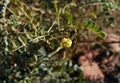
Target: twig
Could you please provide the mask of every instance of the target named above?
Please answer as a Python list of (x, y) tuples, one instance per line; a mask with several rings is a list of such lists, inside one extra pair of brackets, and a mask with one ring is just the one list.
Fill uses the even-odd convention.
[(109, 2), (100, 2), (98, 3), (92, 3), (85, 5), (81, 6), (80, 9), (85, 8), (85, 7), (90, 6), (101, 5), (108, 3)]
[(49, 33), (51, 31), (53, 27), (56, 23), (56, 21), (54, 21), (51, 26), (47, 32)]
[(83, 40), (78, 41), (80, 42), (84, 43), (82, 42), (88, 43), (99, 42), (97, 43), (105, 44), (118, 43), (120, 43), (120, 41), (96, 41), (92, 40), (92, 41), (87, 40), (89, 41), (85, 40), (81, 41)]
[(62, 49), (62, 47), (58, 47), (57, 49), (48, 55), (48, 57), (51, 57), (57, 53)]

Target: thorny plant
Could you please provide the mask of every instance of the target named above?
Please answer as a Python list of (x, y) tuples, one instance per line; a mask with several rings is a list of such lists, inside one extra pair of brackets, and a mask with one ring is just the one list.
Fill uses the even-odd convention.
[[(3, 82), (26, 82), (30, 82), (30, 83), (38, 81), (44, 83), (58, 82), (63, 83), (69, 82), (73, 80), (74, 82), (76, 81), (81, 83), (83, 82), (82, 77), (82, 73), (81, 70), (83, 69), (76, 64), (73, 64), (71, 60), (67, 62), (67, 57), (66, 53), (69, 48), (78, 41), (77, 38), (80, 37), (84, 39), (89, 40), (89, 36), (94, 33), (95, 34), (101, 38), (105, 37), (105, 33), (102, 31), (102, 27), (95, 22), (95, 21), (101, 17), (96, 14), (97, 13), (105, 13), (109, 15), (111, 10), (119, 9), (119, 4), (117, 4), (117, 2), (107, 0), (99, 1), (92, 0), (88, 1), (83, 1), (81, 0), (81, 2), (76, 0), (71, 1), (67, 0), (66, 1), (62, 0), (59, 1), (55, 0), (25, 0), (27, 1), (21, 0), (4, 0), (0, 1), (0, 11), (1, 9), (0, 16), (0, 61), (0, 81)], [(100, 6), (102, 10), (94, 12), (94, 11), (88, 14), (92, 17), (86, 16), (87, 14), (83, 11), (89, 11), (86, 9), (90, 6)], [(73, 77), (72, 76), (76, 72), (79, 74)], [(110, 20), (110, 24), (112, 19), (108, 19), (108, 24)], [(58, 53), (62, 50), (63, 53), (60, 54)]]

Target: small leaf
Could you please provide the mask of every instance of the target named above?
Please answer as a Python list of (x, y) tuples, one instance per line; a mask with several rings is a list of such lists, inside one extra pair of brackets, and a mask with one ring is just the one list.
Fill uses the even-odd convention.
[(92, 29), (93, 30), (95, 23), (92, 22), (88, 24), (87, 29)]
[(92, 30), (96, 32), (98, 32), (102, 30), (102, 27), (100, 27), (96, 25), (95, 25)]
[(35, 61), (38, 61), (38, 58), (36, 54), (34, 55)]
[(102, 10), (104, 11), (108, 11), (109, 8), (108, 3), (107, 3), (103, 5)]
[(18, 38), (20, 42), (21, 42), (24, 46), (26, 41), (24, 37), (20, 36)]
[(93, 11), (90, 15), (96, 19), (97, 17), (97, 16)]
[(8, 43), (8, 37), (6, 35), (4, 38), (4, 43), (7, 47)]
[(9, 44), (7, 48), (8, 48), (8, 51), (10, 51), (14, 50), (12, 45)]
[(104, 38), (105, 37), (105, 33), (103, 32), (98, 32), (97, 34), (100, 38)]
[(62, 74), (62, 72), (61, 71), (57, 71), (53, 73), (57, 76), (61, 76)]
[(68, 24), (72, 23), (73, 19), (72, 14), (71, 13), (66, 11), (65, 13), (67, 17)]
[(0, 31), (3, 31), (3, 25), (0, 24)]
[(12, 44), (14, 48), (18, 48), (16, 47), (20, 46), (18, 41), (14, 40), (12, 40)]
[(88, 21), (84, 21), (81, 26), (81, 28), (86, 28), (88, 24)]
[(31, 33), (27, 32), (29, 33), (26, 32), (26, 35), (28, 39), (32, 39), (33, 38)]
[(93, 31), (94, 32), (98, 32), (102, 30), (102, 27), (101, 27), (97, 25), (93, 22), (92, 22), (88, 24), (87, 29), (89, 29)]

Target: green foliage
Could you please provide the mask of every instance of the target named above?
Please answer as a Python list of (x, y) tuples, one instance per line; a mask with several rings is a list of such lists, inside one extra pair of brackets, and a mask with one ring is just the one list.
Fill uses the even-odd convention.
[(106, 37), (105, 36), (105, 33), (103, 32), (98, 32), (97, 35), (102, 38)]
[[(72, 81), (76, 83), (81, 82), (81, 83), (85, 83), (82, 78), (82, 68), (72, 62), (67, 60), (68, 57), (66, 53), (73, 44), (74, 46), (77, 41), (78, 43), (77, 38), (82, 38), (86, 37), (86, 32), (92, 31), (92, 33), (95, 33), (98, 37), (103, 38), (105, 37), (105, 33), (102, 30), (101, 25), (97, 24), (96, 21), (97, 20), (99, 21), (100, 16), (97, 14), (104, 13), (108, 16), (112, 14), (110, 10), (117, 9), (118, 9), (119, 5), (114, 2), (110, 2), (107, 0), (94, 0), (78, 1), (76, 0), (72, 2), (72, 0), (65, 0), (67, 1), (61, 0), (40, 0), (42, 1), (36, 0), (9, 0), (2, 0), (5, 1), (4, 3), (0, 1), (0, 35), (0, 82), (19, 83), (33, 83), (37, 82), (44, 83), (54, 83), (58, 82), (63, 83), (68, 83)], [(91, 11), (87, 12), (88, 7), (91, 6), (95, 6), (93, 5), (99, 6), (99, 3), (102, 10), (96, 11), (92, 11), (92, 7), (91, 9), (90, 7)], [(110, 23), (111, 23), (113, 19), (109, 17), (109, 19)], [(66, 46), (63, 46), (63, 43), (66, 43)], [(92, 19), (92, 21), (86, 20), (87, 19)], [(87, 41), (90, 38), (86, 38)], [(79, 75), (74, 75), (76, 73)], [(69, 48), (64, 48), (67, 47)]]
[(101, 27), (97, 25), (93, 22), (86, 21), (84, 22), (83, 22), (81, 27), (84, 29), (87, 29), (93, 31), (95, 34), (96, 32), (96, 36), (97, 34), (100, 38), (104, 38), (105, 37), (105, 33), (101, 31), (103, 29)]

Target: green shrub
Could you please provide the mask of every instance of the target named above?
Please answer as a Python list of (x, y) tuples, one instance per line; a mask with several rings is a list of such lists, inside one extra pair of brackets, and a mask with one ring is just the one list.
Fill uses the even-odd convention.
[[(88, 35), (94, 34), (93, 33), (101, 38), (105, 38), (105, 33), (103, 32), (101, 27), (104, 25), (100, 24), (97, 24), (96, 20), (100, 21), (106, 19), (109, 24), (113, 23), (113, 18), (109, 17), (111, 13), (110, 11), (114, 9), (119, 9), (119, 4), (116, 3), (118, 2), (111, 2), (107, 0), (87, 0), (83, 1), (75, 0), (65, 0), (67, 1), (61, 0), (40, 0), (42, 1), (36, 0), (2, 0), (0, 3), (0, 10), (1, 8), (0, 17), (0, 71), (0, 81), (3, 82), (11, 82), (9, 83), (18, 82), (23, 82), (27, 83), (31, 82), (53, 83), (58, 83), (56, 82), (64, 83), (68, 83), (73, 80), (74, 82), (76, 81), (82, 83), (82, 69), (77, 64), (73, 64), (72, 61), (68, 61), (66, 53), (69, 48), (73, 46), (77, 41), (78, 43), (77, 38), (83, 38), (87, 36), (86, 40), (89, 40)], [(100, 10), (95, 10), (93, 9), (97, 6), (102, 9)], [(102, 14), (108, 16), (107, 18), (100, 16)], [(61, 49), (63, 53), (59, 54), (59, 52)], [(78, 75), (74, 76), (74, 75), (77, 71)], [(86, 33), (91, 32), (88, 34)]]

